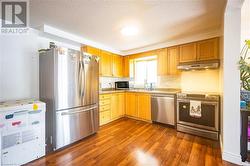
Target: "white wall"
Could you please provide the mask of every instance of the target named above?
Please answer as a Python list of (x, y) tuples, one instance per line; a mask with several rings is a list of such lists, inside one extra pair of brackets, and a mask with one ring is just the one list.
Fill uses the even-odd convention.
[(241, 12), (241, 44), (243, 45), (245, 40), (247, 39), (250, 40), (250, 0), (245, 0), (245, 2), (243, 4)]
[(60, 46), (64, 46), (80, 50), (80, 45), (74, 44), (73, 46), (72, 43), (68, 44), (60, 41), (54, 41), (53, 37), (49, 38), (45, 35), (31, 29), (29, 35), (0, 35), (0, 97), (0, 101), (12, 100), (28, 98), (39, 98), (39, 72), (38, 70), (39, 66), (38, 49), (43, 48), (48, 48), (49, 41), (53, 41)]
[(237, 63), (239, 59), (240, 50), (241, 30), (241, 6), (240, 1), (231, 3), (231, 1), (229, 0), (227, 6), (225, 13), (224, 22), (224, 72), (223, 70), (224, 76), (224, 85), (223, 113), (223, 152), (222, 156), (224, 160), (239, 164), (241, 163), (240, 152), (240, 85), (239, 72)]

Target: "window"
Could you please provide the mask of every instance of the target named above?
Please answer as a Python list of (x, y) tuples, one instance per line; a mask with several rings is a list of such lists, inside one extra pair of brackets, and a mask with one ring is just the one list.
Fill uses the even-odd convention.
[(133, 72), (134, 84), (137, 87), (143, 87), (145, 84), (150, 83), (156, 83), (157, 81), (157, 61), (156, 56), (151, 56), (145, 58), (135, 59), (133, 62)]

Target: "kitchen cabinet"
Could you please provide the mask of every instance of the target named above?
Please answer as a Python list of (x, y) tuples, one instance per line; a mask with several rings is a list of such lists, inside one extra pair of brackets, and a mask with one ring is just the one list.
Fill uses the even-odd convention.
[(179, 63), (179, 48), (177, 45), (176, 47), (172, 47), (168, 48), (168, 60), (167, 58), (168, 64), (167, 62), (168, 70), (167, 75), (178, 75), (180, 74), (180, 70), (177, 69), (177, 67)]
[(130, 62), (130, 57), (128, 56), (124, 56), (123, 59), (123, 76), (126, 77), (130, 77), (129, 72), (130, 74), (130, 69), (129, 68), (130, 64), (129, 60)]
[(100, 49), (89, 46), (83, 46), (82, 49), (82, 51), (86, 52), (93, 55), (100, 56)]
[(126, 93), (126, 100), (125, 98), (126, 102), (126, 106), (125, 104), (126, 110), (126, 115), (134, 117), (138, 117), (138, 115), (136, 105), (137, 102), (136, 93)]
[(157, 71), (157, 75), (162, 76), (172, 75), (176, 75), (180, 74), (179, 69), (178, 71), (177, 67), (179, 63), (179, 47), (171, 47), (169, 48), (161, 49), (158, 51), (157, 60), (157, 65), (158, 69)]
[(157, 60), (157, 75), (162, 76), (168, 75), (168, 50), (166, 47), (165, 49), (161, 49), (158, 51)]
[(149, 94), (141, 93), (135, 93), (127, 92), (126, 95), (126, 115), (136, 118), (144, 120), (151, 121), (151, 98)]
[(214, 39), (210, 39), (197, 42), (197, 59), (198, 61), (207, 60), (212, 60), (219, 59), (219, 38), (212, 38)]
[(111, 94), (101, 94), (103, 95), (99, 95), (99, 121), (100, 125), (102, 125), (107, 123), (111, 121)]
[(113, 71), (112, 76), (117, 77), (123, 77), (123, 57), (115, 54), (113, 54), (113, 68), (112, 66)]
[(151, 119), (151, 96), (148, 94), (138, 93), (137, 98), (137, 106), (138, 118), (150, 121)]
[(113, 93), (111, 99), (111, 119), (114, 120), (119, 118), (123, 116), (124, 116), (125, 112), (124, 114), (124, 104), (125, 100), (124, 93)]
[(104, 76), (113, 76), (113, 58), (112, 53), (109, 53), (111, 52), (101, 50), (101, 54), (100, 52), (101, 58), (101, 75)]
[(181, 45), (180, 48), (180, 61), (181, 63), (190, 62), (196, 61), (197, 57), (196, 49), (197, 47), (196, 43), (189, 43), (187, 44)]

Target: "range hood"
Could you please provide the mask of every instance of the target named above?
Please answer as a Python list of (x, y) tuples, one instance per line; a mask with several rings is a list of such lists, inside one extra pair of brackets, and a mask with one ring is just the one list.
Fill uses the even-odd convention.
[(177, 69), (182, 70), (199, 70), (210, 69), (214, 69), (219, 68), (219, 61), (206, 61), (204, 62), (187, 63), (182, 63), (184, 64), (180, 63), (177, 67)]

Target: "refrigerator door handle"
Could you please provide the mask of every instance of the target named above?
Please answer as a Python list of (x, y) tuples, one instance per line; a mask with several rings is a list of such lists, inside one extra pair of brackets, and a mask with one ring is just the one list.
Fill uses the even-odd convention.
[(71, 111), (61, 112), (62, 117), (63, 116), (66, 115), (70, 115), (74, 114), (88, 111), (98, 108), (99, 107), (95, 106), (90, 108), (77, 111)]
[(84, 56), (81, 62), (83, 67), (83, 78), (84, 78), (83, 82), (84, 84), (82, 88), (82, 94), (81, 99), (84, 100), (85, 91), (86, 87), (85, 89), (86, 85), (86, 82), (85, 71)]

